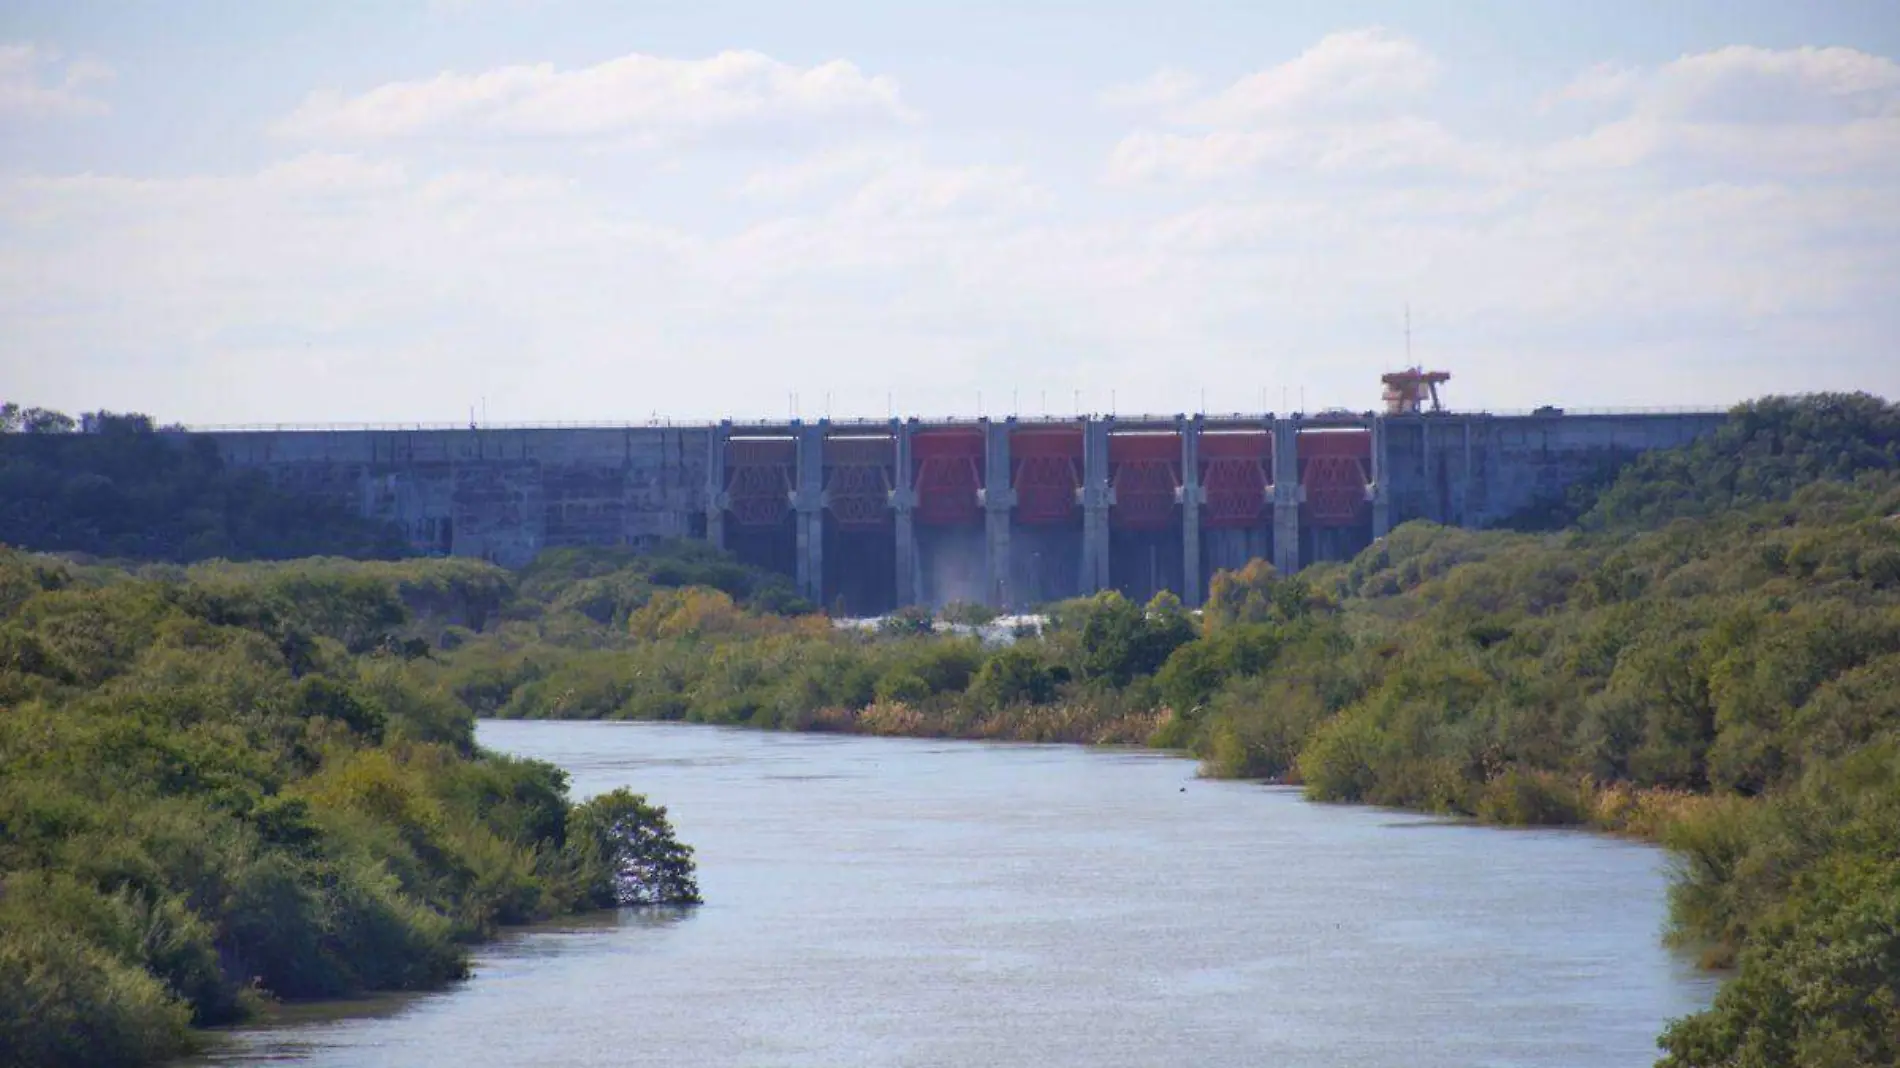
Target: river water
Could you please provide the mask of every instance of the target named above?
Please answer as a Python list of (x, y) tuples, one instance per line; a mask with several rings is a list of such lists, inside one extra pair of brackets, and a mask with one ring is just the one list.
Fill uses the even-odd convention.
[(680, 834), (698, 849), (705, 906), (684, 912), (631, 912), (515, 933), (477, 951), (473, 979), (450, 990), (289, 1019), (231, 1033), (202, 1064), (292, 1063), (319, 1066), (1038, 1066), (1634, 1067), (1654, 1061), (1654, 1038), (1666, 1019), (1707, 1006), (1715, 982), (1661, 946), (1667, 858), (1649, 847), (1582, 833), (1486, 829), (1368, 808), (1310, 805), (1289, 789), (1196, 780), (1191, 762), (1138, 752), (750, 732), (664, 724), (486, 722), (479, 736), (491, 748), (552, 761), (569, 770), (577, 797), (628, 784), (668, 805)]

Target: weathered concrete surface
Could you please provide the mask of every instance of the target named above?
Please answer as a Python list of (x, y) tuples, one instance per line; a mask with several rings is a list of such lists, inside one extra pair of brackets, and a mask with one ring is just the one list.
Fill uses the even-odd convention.
[(704, 537), (710, 428), (604, 428), (596, 429), (221, 432), (210, 434), (229, 465), (260, 469), (285, 490), (338, 501), (362, 515), (395, 523), (415, 548), (520, 566), (544, 548), (595, 545), (648, 546), (667, 538)]
[(1483, 527), (1495, 525), (1539, 501), (1561, 497), (1567, 486), (1647, 450), (1679, 446), (1715, 429), (1727, 417), (1718, 413), (1679, 414), (1500, 416), (1461, 414), (1382, 418), (1376, 444), (1383, 444), (1382, 470), (1391, 525), (1422, 518), (1449, 525)]
[[(667, 538), (710, 538), (797, 578), (807, 595), (845, 602), (850, 610), (883, 611), (889, 604), (983, 598), (999, 605), (1025, 605), (1114, 585), (1140, 597), (1165, 586), (1197, 604), (1211, 573), (1269, 555), (1282, 570), (1349, 555), (1399, 523), (1415, 518), (1471, 527), (1493, 526), (1642, 451), (1684, 444), (1722, 424), (1722, 413), (1504, 416), (1451, 413), (1414, 416), (1230, 417), (1225, 425), (1271, 426), (1275, 447), (1269, 508), (1257, 529), (1204, 529), (1198, 519), (1201, 494), (1192, 472), (1202, 430), (1215, 420), (1165, 419), (1183, 437), (1179, 527), (1162, 534), (1112, 533), (1108, 437), (1136, 421), (1085, 420), (1085, 476), (1074, 525), (1021, 526), (1008, 476), (1015, 421), (980, 421), (987, 472), (979, 522), (968, 528), (928, 528), (911, 522), (918, 494), (911, 480), (910, 422), (888, 424), (898, 465), (889, 485), (894, 520), (886, 534), (839, 534), (828, 527), (822, 476), (828, 424), (744, 429), (797, 439), (798, 471), (784, 526), (739, 527), (728, 520), (723, 444), (732, 427), (213, 432), (208, 434), (230, 465), (260, 469), (285, 490), (337, 501), (367, 517), (394, 522), (417, 550), (483, 558), (516, 567), (547, 547), (648, 546)], [(1368, 430), (1371, 442), (1367, 520), (1356, 527), (1311, 526), (1294, 446), (1302, 427)], [(876, 576), (848, 573), (852, 568), (874, 568)]]

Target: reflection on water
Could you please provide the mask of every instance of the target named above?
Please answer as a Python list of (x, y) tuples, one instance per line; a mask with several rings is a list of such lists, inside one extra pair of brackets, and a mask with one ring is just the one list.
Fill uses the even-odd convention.
[(699, 853), (706, 906), (691, 910), (632, 910), (518, 931), (478, 951), (473, 979), (444, 992), (284, 1011), (263, 1025), (230, 1032), (201, 1064), (450, 1065), (1194, 1065), (1649, 1065), (1662, 1022), (1707, 1004), (1714, 982), (1659, 946), (1666, 861), (1648, 847), (1578, 833), (1492, 830), (1368, 809), (1309, 805), (1291, 790), (1194, 780), (1192, 764), (1152, 754), (726, 731), (670, 724), (484, 723), (482, 743), (567, 767), (580, 795), (629, 784), (663, 802)]
[(340, 1055), (346, 1051), (374, 1051), (383, 1058), (393, 1041), (395, 1049), (414, 1049), (419, 1057), (376, 1060), (386, 1064), (433, 1064), (428, 1043), (413, 1040), (429, 1035), (431, 1017), (455, 1027), (463, 1011), (457, 1000), (477, 988), (538, 986), (550, 968), (614, 954), (620, 938), (639, 938), (690, 920), (694, 910), (675, 908), (645, 908), (587, 914), (510, 931), (480, 949), (470, 982), (440, 991), (389, 994), (359, 999), (286, 1004), (274, 1007), (266, 1019), (216, 1033), (206, 1054), (185, 1064), (228, 1065), (279, 1063), (314, 1063), (363, 1063)]

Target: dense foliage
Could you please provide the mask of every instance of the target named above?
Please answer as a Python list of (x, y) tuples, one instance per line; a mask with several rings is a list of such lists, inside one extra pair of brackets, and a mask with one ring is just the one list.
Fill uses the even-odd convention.
[(422, 617), (481, 625), (513, 587), (508, 576), (481, 565), (450, 561), (162, 567), (133, 574), (0, 550), (0, 1065), (117, 1065), (145, 1063), (189, 1044), (189, 1026), (233, 1021), (266, 997), (305, 998), (432, 985), (464, 973), (464, 943), (506, 925), (584, 907), (697, 900), (690, 850), (675, 841), (665, 811), (623, 791), (572, 806), (558, 768), (476, 751), (469, 710), (413, 671), (427, 645), (398, 636)]
[(1714, 1010), (1677, 1023), (1665, 1037), (1667, 1068), (1900, 1065), (1900, 745), (1890, 736), (1845, 759), (1815, 768), (1792, 790), (1682, 826), (1672, 835), (1689, 857), (1691, 876), (1677, 887), (1678, 916), (1695, 927), (1743, 926), (1737, 975), (1718, 993)]
[(61, 413), (0, 404), (0, 545), (142, 560), (283, 559), (319, 554), (388, 559), (403, 554), (403, 540), (394, 528), (360, 519), (339, 508), (279, 491), (257, 472), (227, 470), (211, 441), (166, 432), (145, 416), (93, 413), (81, 424)]
[(1866, 394), (1823, 394), (1803, 397), (1771, 397), (1737, 407), (1719, 430), (1683, 448), (1646, 453), (1623, 470), (1613, 485), (1601, 492), (1581, 521), (1587, 528), (1597, 530), (1658, 525), (1669, 518), (1718, 516), (1730, 509), (1789, 498), (1806, 486), (1822, 482), (1849, 482), (1862, 473), (1900, 471), (1900, 407)]

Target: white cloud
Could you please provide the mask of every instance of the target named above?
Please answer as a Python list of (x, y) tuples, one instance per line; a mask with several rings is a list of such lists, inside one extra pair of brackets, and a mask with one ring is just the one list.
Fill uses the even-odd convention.
[(1109, 161), (1110, 178), (1124, 182), (1171, 178), (1200, 181), (1249, 176), (1268, 168), (1291, 169), (1330, 175), (1369, 175), (1423, 171), (1471, 175), (1505, 176), (1517, 165), (1511, 153), (1460, 139), (1435, 122), (1415, 116), (1364, 122), (1323, 125), (1290, 125), (1260, 130), (1225, 130), (1193, 135), (1136, 132), (1115, 146)]
[(1567, 85), (1544, 99), (1543, 104), (1545, 111), (1556, 105), (1614, 103), (1625, 102), (1633, 96), (1640, 84), (1640, 72), (1633, 68), (1619, 64), (1601, 63), (1589, 68)]
[(917, 145), (880, 145), (821, 152), (789, 164), (761, 169), (750, 174), (740, 186), (741, 194), (769, 202), (826, 197), (842, 211), (885, 216), (914, 216), (996, 211), (1005, 212), (1036, 205), (1042, 198), (1022, 167), (991, 165), (945, 165), (931, 162)]
[(36, 119), (102, 115), (110, 109), (105, 102), (89, 94), (89, 90), (115, 77), (112, 69), (99, 61), (82, 58), (63, 62), (59, 52), (28, 43), (0, 43), (0, 118), (9, 116)]
[(1221, 132), (1204, 135), (1186, 135), (1140, 131), (1127, 136), (1113, 148), (1107, 166), (1112, 181), (1137, 182), (1163, 177), (1179, 177), (1191, 180), (1203, 180), (1249, 172), (1270, 158), (1287, 155), (1291, 140), (1283, 134), (1242, 131)]
[(1849, 174), (1874, 170), (1900, 171), (1900, 117), (1887, 117), (1840, 123), (1784, 124), (1714, 123), (1679, 123), (1641, 114), (1600, 126), (1585, 135), (1553, 145), (1539, 156), (1542, 166), (1557, 171), (1675, 166), (1750, 175)]
[(316, 92), (272, 128), (279, 135), (308, 139), (369, 140), (428, 135), (476, 133), (552, 137), (587, 137), (618, 133), (640, 138), (663, 138), (749, 124), (864, 118), (896, 121), (910, 117), (893, 80), (866, 75), (850, 62), (839, 60), (801, 68), (752, 51), (727, 51), (702, 60), (683, 60), (633, 53), (584, 68), (562, 71), (549, 64), (507, 66), (473, 74), (446, 72), (425, 80), (388, 83), (352, 96), (333, 89)]
[(988, 165), (936, 166), (916, 162), (886, 169), (870, 178), (848, 201), (850, 211), (880, 215), (909, 216), (984, 213), (1006, 213), (1035, 206), (1041, 198), (1021, 167)]
[(835, 188), (843, 182), (862, 179), (865, 174), (896, 161), (904, 154), (893, 146), (858, 146), (821, 152), (793, 161), (756, 170), (747, 177), (739, 192), (747, 196), (768, 199), (783, 199), (807, 195), (817, 191)]
[(1598, 121), (1581, 133), (1552, 142), (1495, 143), (1462, 136), (1429, 113), (1422, 92), (1439, 78), (1442, 66), (1420, 46), (1378, 29), (1329, 36), (1292, 61), (1242, 78), (1217, 94), (1184, 102), (1172, 111), (1172, 128), (1131, 132), (1109, 155), (1107, 173), (1116, 182), (1231, 180), (1287, 172), (1375, 176), (1410, 172), (1516, 181), (1532, 169), (1555, 175), (1653, 167), (1763, 175), (1811, 175), (1900, 170), (1900, 62), (1846, 48), (1763, 49), (1737, 46), (1691, 55), (1651, 68), (1599, 63), (1537, 103), (1537, 111), (1583, 106)]
[[(1463, 140), (1421, 112), (1425, 94), (1439, 78), (1441, 63), (1416, 42), (1377, 27), (1328, 35), (1292, 60), (1243, 76), (1222, 90), (1199, 99), (1181, 100), (1168, 112), (1173, 131), (1140, 130), (1126, 137), (1110, 154), (1109, 179), (1123, 183), (1173, 179), (1204, 181), (1242, 177), (1264, 170), (1306, 170), (1333, 175), (1429, 171), (1497, 174), (1514, 166), (1498, 149)], [(1185, 74), (1175, 74), (1171, 86), (1190, 85)]]
[(351, 154), (313, 152), (265, 167), (257, 176), (258, 183), (270, 189), (292, 194), (319, 195), (344, 195), (369, 193), (396, 188), (406, 184), (406, 170), (402, 164), (389, 161), (368, 161)]
[(1138, 81), (1108, 88), (1099, 95), (1100, 102), (1107, 106), (1125, 108), (1144, 108), (1175, 104), (1189, 97), (1199, 86), (1200, 80), (1190, 73), (1173, 68), (1163, 68)]
[(1317, 115), (1362, 108), (1386, 111), (1404, 108), (1436, 81), (1440, 65), (1436, 59), (1414, 42), (1380, 27), (1330, 34), (1292, 60), (1243, 77), (1218, 94), (1184, 108), (1182, 118), (1195, 123), (1218, 126), (1243, 126), (1311, 118)]
[(1732, 46), (1682, 57), (1650, 70), (1602, 63), (1589, 69), (1551, 97), (1554, 102), (1625, 102), (1642, 114), (1686, 121), (1763, 123), (1847, 120), (1894, 115), (1900, 108), (1900, 64), (1889, 58), (1840, 47), (1772, 50), (1746, 46)]
[(1553, 168), (1622, 169), (1646, 165), (1722, 167), (1756, 173), (1832, 173), (1900, 169), (1900, 62), (1847, 48), (1803, 48), (1779, 50), (1734, 46), (1683, 57), (1650, 70), (1591, 70), (1556, 95), (1560, 101), (1609, 101), (1627, 105), (1627, 112), (1581, 136), (1548, 148), (1542, 162)]
[(1643, 110), (1692, 121), (1729, 122), (1800, 122), (1900, 116), (1900, 65), (1890, 59), (1846, 48), (1804, 48), (1776, 51), (1751, 47), (1734, 46), (1678, 59), (1659, 69), (1641, 100)]

